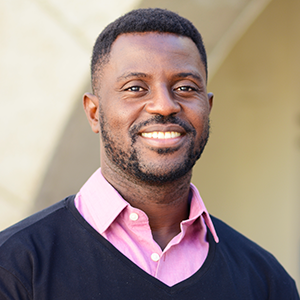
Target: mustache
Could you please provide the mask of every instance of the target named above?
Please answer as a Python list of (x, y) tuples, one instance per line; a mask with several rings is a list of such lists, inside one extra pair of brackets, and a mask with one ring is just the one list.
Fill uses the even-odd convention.
[(165, 124), (175, 124), (181, 126), (186, 132), (187, 133), (192, 133), (194, 137), (195, 135), (196, 137), (196, 131), (194, 127), (190, 124), (187, 122), (182, 120), (176, 116), (170, 115), (168, 116), (156, 115), (151, 118), (143, 122), (136, 124), (131, 127), (129, 131), (131, 138), (133, 138), (137, 135), (141, 128), (148, 125)]

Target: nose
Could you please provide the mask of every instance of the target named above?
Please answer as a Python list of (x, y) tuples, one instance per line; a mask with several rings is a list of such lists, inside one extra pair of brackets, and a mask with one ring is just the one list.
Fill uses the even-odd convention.
[(163, 116), (167, 116), (178, 113), (181, 109), (180, 105), (174, 98), (171, 91), (166, 87), (160, 87), (160, 88), (152, 92), (151, 98), (148, 102), (145, 108), (148, 113), (153, 114), (158, 114)]

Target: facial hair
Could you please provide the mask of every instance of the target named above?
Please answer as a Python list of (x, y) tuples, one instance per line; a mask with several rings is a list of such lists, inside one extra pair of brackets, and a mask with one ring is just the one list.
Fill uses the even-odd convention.
[[(175, 116), (166, 116), (156, 115), (148, 120), (132, 126), (129, 131), (131, 142), (130, 149), (124, 151), (124, 145), (121, 145), (110, 133), (110, 129), (100, 105), (99, 110), (99, 115), (102, 139), (106, 155), (115, 166), (124, 173), (124, 175), (149, 184), (162, 184), (175, 181), (187, 174), (192, 168), (200, 157), (208, 141), (210, 128), (208, 117), (203, 123), (203, 130), (197, 146), (195, 148), (195, 142), (196, 130), (188, 123)], [(154, 164), (150, 162), (146, 165), (142, 165), (140, 158), (141, 155), (135, 146), (139, 131), (142, 127), (155, 124), (176, 124), (181, 126), (185, 131), (189, 141), (189, 145), (182, 163), (172, 166), (171, 171), (165, 172), (163, 167), (154, 166)], [(154, 151), (161, 155), (167, 155), (176, 151), (180, 148), (155, 148)]]

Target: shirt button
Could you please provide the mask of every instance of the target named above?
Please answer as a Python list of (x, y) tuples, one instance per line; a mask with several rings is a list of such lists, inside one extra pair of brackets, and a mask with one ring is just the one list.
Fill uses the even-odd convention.
[(156, 262), (156, 260), (157, 262), (160, 258), (159, 254), (155, 253), (152, 253), (151, 255), (151, 259)]
[(131, 221), (132, 220), (133, 221), (137, 221), (139, 217), (137, 213), (131, 213), (129, 217)]

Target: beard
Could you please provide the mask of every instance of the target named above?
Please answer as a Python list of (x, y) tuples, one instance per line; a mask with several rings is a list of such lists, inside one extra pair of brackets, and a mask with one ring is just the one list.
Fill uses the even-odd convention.
[[(186, 175), (192, 168), (200, 157), (208, 141), (210, 128), (209, 119), (204, 120), (202, 133), (199, 141), (195, 144), (196, 130), (191, 125), (175, 116), (165, 116), (157, 115), (144, 122), (132, 126), (129, 131), (131, 142), (130, 149), (124, 151), (124, 145), (120, 143), (117, 139), (112, 137), (111, 131), (105, 117), (103, 112), (100, 106), (99, 112), (102, 141), (107, 156), (114, 166), (118, 168), (125, 176), (129, 176), (135, 180), (145, 182), (149, 184), (161, 184), (173, 182)], [(177, 124), (184, 128), (189, 141), (187, 150), (182, 161), (179, 163), (170, 163), (166, 166), (158, 165), (152, 162), (142, 163), (141, 159), (142, 155), (136, 146), (136, 138), (137, 140), (139, 130), (146, 125), (151, 125), (153, 124)], [(177, 151), (179, 147), (177, 148), (158, 148), (151, 149), (161, 155), (166, 156)]]

